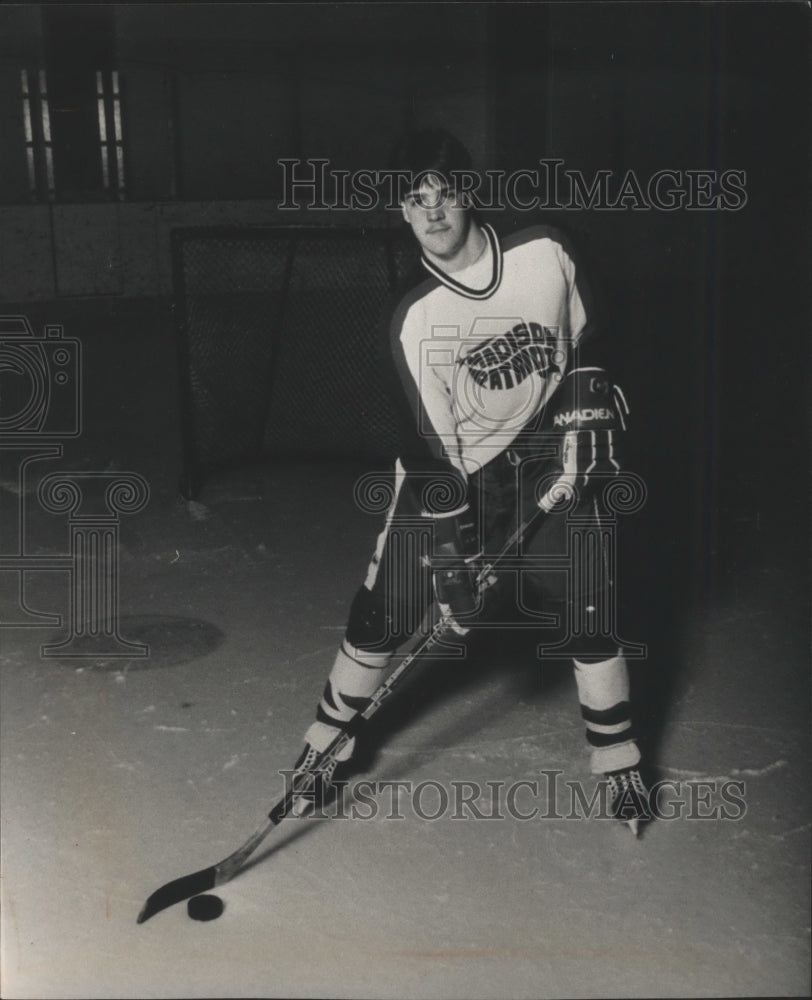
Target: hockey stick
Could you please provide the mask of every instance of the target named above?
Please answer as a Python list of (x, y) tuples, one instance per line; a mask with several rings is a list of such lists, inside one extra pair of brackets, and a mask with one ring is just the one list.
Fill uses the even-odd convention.
[[(231, 880), (237, 872), (276, 826), (290, 813), (296, 799), (310, 792), (319, 774), (323, 773), (366, 722), (375, 714), (417, 662), (428, 654), (452, 631), (453, 619), (449, 611), (441, 615), (426, 636), (422, 638), (371, 696), (369, 705), (351, 720), (346, 729), (339, 733), (316, 759), (306, 774), (306, 785), (289, 788), (283, 797), (272, 807), (265, 822), (233, 853), (215, 865), (169, 882), (150, 895), (136, 919), (139, 924), (172, 905), (208, 891)], [(517, 528), (494, 559), (479, 571), (476, 583), (483, 591), (492, 581), (493, 573), (511, 550), (527, 533), (530, 527), (548, 507), (540, 500), (538, 510)]]
[(439, 643), (440, 636), (448, 634), (450, 616), (446, 615), (439, 619), (428, 634), (403, 660), (373, 694), (366, 709), (354, 717), (346, 729), (337, 735), (317, 758), (307, 774), (307, 785), (289, 788), (285, 794), (271, 809), (266, 820), (245, 843), (229, 856), (213, 866), (167, 883), (148, 898), (137, 919), (139, 924), (167, 907), (207, 891), (230, 880), (271, 832), (290, 812), (296, 798), (310, 791), (318, 775), (323, 772), (357, 733), (361, 727), (379, 708), (418, 659)]

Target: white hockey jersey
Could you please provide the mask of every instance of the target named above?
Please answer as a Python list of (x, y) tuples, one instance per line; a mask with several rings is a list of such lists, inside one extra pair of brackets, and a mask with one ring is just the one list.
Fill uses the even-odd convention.
[(397, 367), (418, 422), (418, 431), (436, 458), (446, 460), (465, 478), (507, 449), (520, 432), (535, 425), (570, 365), (572, 355), (588, 324), (586, 297), (574, 262), (557, 231), (540, 225), (520, 232), (500, 243), (490, 226), (484, 226), (488, 248), (474, 264), (449, 276), (423, 257), (422, 264), (432, 275), (405, 297), (392, 318), (391, 343)]

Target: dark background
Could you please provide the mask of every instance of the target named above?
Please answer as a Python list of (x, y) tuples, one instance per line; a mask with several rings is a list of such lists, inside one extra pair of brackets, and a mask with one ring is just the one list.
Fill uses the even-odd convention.
[[(20, 481), (15, 468), (0, 468), (0, 559), (24, 550), (29, 569), (0, 572), (4, 612), (62, 617), (62, 627), (1, 628), (3, 765), (4, 963), (18, 995), (229, 995), (229, 991), (362, 995), (447, 995), (452, 982), (466, 995), (789, 995), (809, 989), (808, 214), (809, 13), (808, 4), (180, 4), (0, 5), (0, 13), (0, 314), (25, 314), (37, 335), (54, 323), (82, 345), (82, 434)], [(647, 765), (686, 789), (747, 780), (744, 822), (659, 822), (639, 842), (600, 823), (480, 824), (333, 824), (269, 841), (228, 887), (219, 948), (176, 911), (134, 933), (137, 908), (156, 886), (225, 854), (243, 840), (296, 755), (380, 523), (353, 501), (360, 466), (343, 455), (212, 474), (196, 504), (180, 498), (181, 422), (170, 238), (176, 228), (214, 225), (403, 228), (397, 213), (281, 212), (279, 157), (329, 157), (336, 170), (383, 166), (392, 141), (410, 124), (448, 126), (468, 142), (481, 169), (534, 169), (540, 157), (560, 158), (568, 169), (648, 178), (658, 170), (743, 170), (748, 202), (739, 211), (570, 211), (517, 213), (493, 220), (503, 229), (551, 219), (569, 230), (585, 253), (607, 309), (605, 339), (632, 410), (628, 465), (646, 481), (648, 501), (620, 530), (621, 639), (649, 644), (646, 660), (632, 660), (633, 700)], [(377, 716), (358, 766), (365, 777), (530, 778), (551, 767), (579, 780), (588, 768), (570, 663), (535, 659), (535, 631), (486, 629), (465, 659), (428, 664)], [(119, 523), (120, 598), (109, 614), (126, 640), (150, 643), (149, 658), (45, 657), (42, 643), (63, 642), (85, 613), (64, 570), (36, 572), (69, 550), (69, 519), (44, 510), (33, 479), (53, 470), (140, 474), (150, 482), (150, 504)], [(325, 309), (307, 336), (339, 341), (337, 309)], [(0, 358), (0, 407), (16, 398)], [(21, 454), (0, 439), (0, 457), (12, 467)], [(373, 283), (365, 269), (355, 283), (365, 299)], [(233, 350), (249, 374), (255, 356)]]
[[(176, 462), (177, 425), (169, 236), (173, 227), (215, 223), (398, 226), (396, 213), (280, 212), (280, 156), (328, 157), (337, 170), (383, 166), (392, 142), (408, 124), (448, 126), (470, 145), (481, 168), (534, 169), (540, 157), (559, 157), (570, 170), (634, 172), (643, 182), (659, 169), (743, 170), (748, 202), (739, 211), (608, 211), (529, 212), (499, 221), (509, 226), (552, 219), (571, 231), (583, 248), (608, 308), (607, 338), (615, 345), (616, 371), (632, 404), (631, 466), (646, 479), (650, 500), (626, 538), (648, 619), (664, 630), (683, 593), (696, 599), (770, 565), (801, 587), (806, 585), (808, 254), (808, 8), (801, 4), (578, 4), (38, 5), (0, 7), (0, 113), (4, 134), (0, 188), (0, 293), (6, 312), (25, 311), (35, 323), (60, 321), (86, 348), (90, 389), (82, 447), (125, 465), (146, 461), (143, 439)], [(108, 138), (114, 134), (113, 70), (119, 73), (122, 171), (111, 146), (107, 186), (99, 166), (97, 72), (107, 80), (104, 100)], [(45, 69), (52, 130), (49, 144), (39, 124), (37, 80)], [(34, 134), (27, 142), (20, 81), (29, 73)]]

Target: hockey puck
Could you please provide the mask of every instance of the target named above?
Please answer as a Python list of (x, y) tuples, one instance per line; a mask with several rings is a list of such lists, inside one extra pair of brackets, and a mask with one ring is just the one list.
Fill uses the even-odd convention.
[(187, 912), (190, 918), (200, 921), (208, 921), (216, 919), (222, 914), (224, 907), (223, 901), (216, 895), (207, 894), (193, 897), (188, 900), (187, 907)]

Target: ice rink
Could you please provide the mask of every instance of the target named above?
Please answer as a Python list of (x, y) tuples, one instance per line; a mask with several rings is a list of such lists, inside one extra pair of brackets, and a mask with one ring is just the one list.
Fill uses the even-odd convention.
[[(810, 996), (809, 241), (809, 4), (733, 3), (0, 4), (0, 526), (0, 995), (6, 1000), (273, 998), (425, 1000)], [(571, 662), (537, 654), (545, 637), (527, 628), (475, 629), (460, 654), (423, 659), (361, 733), (348, 783), (320, 816), (283, 820), (217, 894), (225, 908), (217, 920), (190, 920), (184, 900), (136, 923), (147, 898), (170, 881), (217, 865), (263, 826), (301, 749), (384, 518), (357, 501), (360, 476), (389, 473), (397, 438), (394, 396), (380, 360), (382, 308), (418, 247), (396, 187), (383, 191), (395, 142), (412, 127), (449, 129), (470, 148), (475, 170), (459, 173), (457, 190), (504, 239), (531, 227), (560, 227), (578, 253), (559, 254), (570, 300), (559, 322), (582, 330), (572, 277), (589, 276), (584, 365), (604, 365), (631, 405), (624, 464), (645, 488), (639, 509), (617, 517), (616, 638), (646, 654), (630, 660), (632, 711), (659, 813), (638, 838), (600, 809)], [(447, 343), (505, 318), (505, 332), (549, 322), (492, 296), (502, 281), (496, 253), (491, 284), (461, 289), (484, 313), (426, 319), (427, 363), (456, 371)], [(199, 493), (188, 489), (190, 441), (212, 465)]]
[[(621, 547), (621, 575), (632, 610), (620, 622), (626, 638), (647, 643), (648, 657), (632, 664), (636, 711), (654, 773), (688, 804), (648, 826), (639, 841), (613, 822), (569, 817), (568, 781), (593, 790), (572, 673), (566, 661), (539, 662), (527, 634), (492, 634), (473, 642), (466, 658), (427, 662), (370, 725), (354, 778), (376, 783), (373, 803), (351, 815), (283, 822), (232, 881), (216, 890), (226, 909), (214, 923), (192, 922), (181, 903), (136, 926), (146, 896), (169, 880), (213, 864), (239, 847), (284, 790), (279, 770), (293, 765), (342, 632), (349, 602), (365, 568), (380, 523), (353, 503), (353, 483), (364, 469), (343, 463), (282, 464), (216, 475), (192, 504), (178, 496), (179, 442), (169, 315), (109, 314), (93, 328), (63, 305), (57, 318), (83, 339), (86, 367), (86, 437), (66, 445), (62, 459), (30, 465), (26, 481), (3, 469), (4, 510), (25, 510), (29, 552), (55, 558), (69, 550), (66, 517), (41, 509), (36, 482), (51, 469), (131, 471), (147, 479), (151, 497), (144, 508), (119, 520), (120, 635), (150, 645), (148, 658), (43, 656), (42, 645), (64, 638), (70, 596), (65, 569), (2, 575), (4, 608), (63, 615), (63, 626), (5, 628), (2, 635), (2, 991), (5, 998), (178, 997), (395, 997), (802, 996), (809, 989), (809, 681), (805, 548), (796, 507), (754, 501), (751, 518), (730, 516), (718, 549), (676, 519), (661, 529), (669, 482), (651, 480), (649, 504)], [(487, 790), (504, 791), (526, 781), (497, 818), (455, 813), (454, 789), (479, 785), (479, 813), (493, 813)], [(126, 360), (105, 331), (139, 331), (141, 350)], [(721, 817), (720, 788), (738, 789), (738, 804)], [(550, 773), (559, 773), (561, 796), (548, 817)]]

